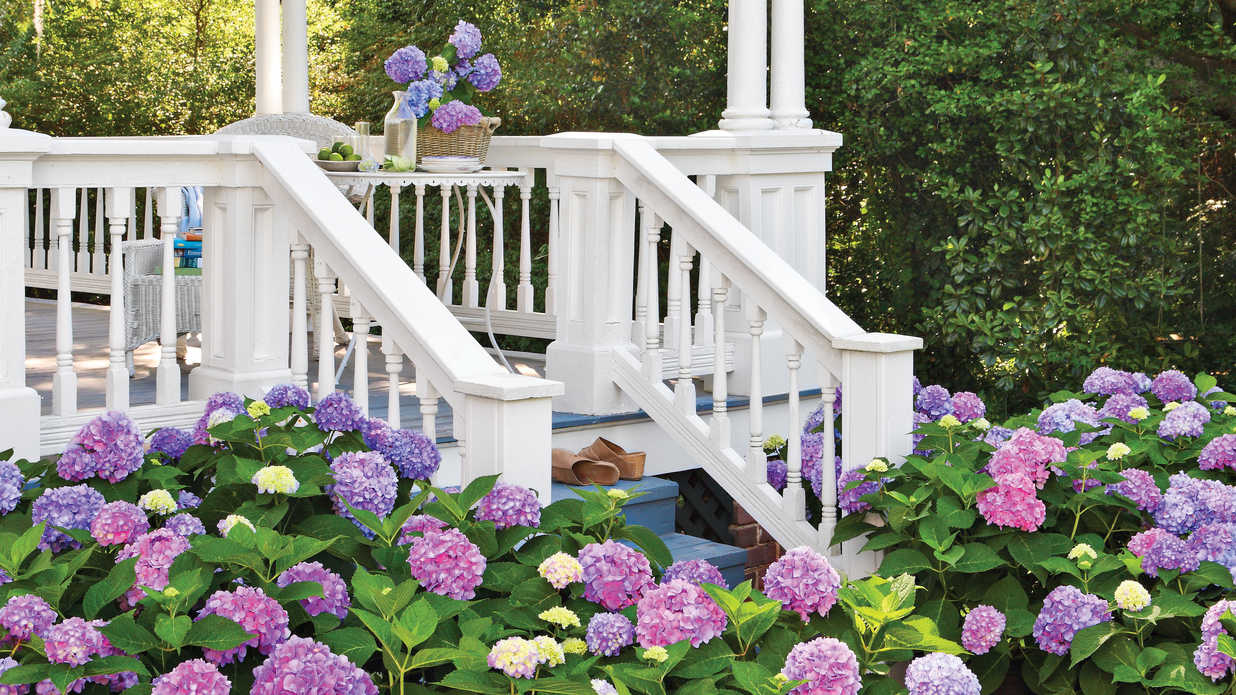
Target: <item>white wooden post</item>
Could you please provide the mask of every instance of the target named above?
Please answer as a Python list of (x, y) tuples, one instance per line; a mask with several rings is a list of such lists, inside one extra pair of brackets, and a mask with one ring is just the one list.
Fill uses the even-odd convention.
[(180, 373), (176, 352), (177, 336), (175, 268), (174, 263), (174, 244), (179, 226), (179, 220), (183, 204), (183, 196), (180, 187), (163, 187), (158, 191), (158, 203), (160, 222), (160, 237), (163, 252), (162, 261), (160, 326), (160, 357), (156, 372), (156, 404), (172, 404), (180, 401)]
[[(204, 224), (202, 326), (202, 363), (190, 375), (190, 394), (193, 399), (203, 399), (220, 390), (260, 396), (268, 386), (293, 380), (289, 362), (289, 226), (286, 214), (279, 214), (262, 188), (239, 185), (235, 187), (209, 187), (205, 189)], [(252, 174), (246, 162), (237, 161), (237, 171), (229, 172), (231, 180), (246, 182)], [(319, 359), (330, 360), (329, 350)], [(321, 314), (330, 315), (324, 304)]]
[(76, 205), (74, 198), (76, 191), (72, 188), (52, 188), (50, 211), (52, 230), (56, 236), (57, 304), (56, 338), (56, 369), (53, 379), (53, 401), (52, 412), (56, 415), (71, 415), (77, 412), (77, 379), (73, 357), (73, 335), (71, 301), (72, 244), (73, 222)]
[(517, 290), (517, 310), (523, 312), (534, 312), (534, 290), (531, 280), (532, 259), (530, 223), (530, 202), (532, 191), (533, 171), (529, 169), (524, 169), (525, 177), (519, 185), (519, 189), (521, 205), (519, 270), (519, 280)]
[(282, 95), (282, 110), (286, 113), (310, 113), (308, 76), (307, 13), (306, 0), (282, 0), (283, 22), (283, 51), (282, 60), (283, 72)]
[(812, 124), (805, 103), (805, 41), (804, 0), (772, 0), (771, 47), (771, 116), (777, 128), (810, 128)]
[(0, 449), (13, 448), (16, 457), (34, 460), (39, 456), (40, 436), (40, 398), (36, 391), (26, 385), (25, 359), (26, 353), (24, 263), (27, 240), (25, 226), (28, 204), (28, 190), (32, 185), (32, 162), (49, 149), (51, 140), (48, 136), (0, 127), (0, 324), (5, 328), (0, 333)]
[[(524, 486), (538, 492), (542, 504), (548, 504), (551, 480), (550, 473), (552, 409), (549, 400), (562, 392), (562, 384), (511, 374), (504, 374), (456, 384), (456, 390), (465, 397), (463, 424), (467, 453), (463, 461), (462, 480), (469, 481), (480, 476), (500, 473), (506, 482)], [(427, 422), (424, 430), (432, 437), (432, 422)]]
[(255, 81), (256, 111), (257, 115), (281, 113), (282, 109), (282, 81), (280, 71), (280, 4), (278, 0), (255, 0)]
[(864, 467), (875, 457), (886, 457), (894, 464), (900, 463), (912, 449), (913, 411), (913, 351), (922, 348), (922, 338), (908, 336), (874, 333), (854, 338), (843, 338), (834, 341), (833, 346), (843, 352), (842, 381), (845, 391), (842, 406), (842, 452), (843, 472)]
[(718, 126), (723, 130), (738, 131), (768, 130), (774, 127), (767, 104), (767, 58), (768, 36), (767, 0), (729, 0), (727, 75), (727, 107)]
[(493, 186), (493, 208), (492, 212), (493, 226), (491, 272), (490, 282), (486, 293), (486, 307), (491, 310), (505, 310), (507, 306), (507, 290), (504, 277), (505, 265), (504, 214), (503, 208), (505, 191), (505, 185), (500, 184)]
[(554, 406), (568, 412), (599, 414), (624, 412), (632, 409), (610, 377), (613, 348), (632, 343), (635, 198), (613, 177), (614, 157), (609, 145), (615, 137), (574, 132), (545, 137), (541, 146), (555, 150), (555, 170), (561, 190), (558, 304), (556, 308), (557, 338), (547, 348), (547, 378), (566, 383), (566, 393)]
[(293, 264), (293, 289), (291, 327), (292, 333), (291, 342), (290, 365), (294, 384), (308, 389), (308, 363), (309, 359), (307, 303), (307, 263), (309, 255), (309, 246), (297, 233), (295, 241), (291, 246), (291, 252)]
[(111, 409), (124, 410), (129, 407), (129, 376), (126, 364), (127, 327), (124, 292), (124, 266), (123, 241), (134, 199), (132, 188), (113, 188), (106, 191), (106, 212), (111, 240), (110, 272), (111, 282), (109, 327), (109, 365), (106, 379), (105, 396), (107, 407)]

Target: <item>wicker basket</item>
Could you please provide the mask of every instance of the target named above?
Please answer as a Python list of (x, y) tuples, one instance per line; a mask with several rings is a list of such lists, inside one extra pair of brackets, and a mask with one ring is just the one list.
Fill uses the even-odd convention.
[(480, 124), (472, 126), (462, 126), (453, 133), (447, 134), (431, 126), (418, 129), (417, 138), (417, 160), (418, 164), (427, 156), (449, 156), (476, 157), (484, 165), (493, 133), (501, 124), (501, 119), (497, 117), (486, 117), (481, 120)]

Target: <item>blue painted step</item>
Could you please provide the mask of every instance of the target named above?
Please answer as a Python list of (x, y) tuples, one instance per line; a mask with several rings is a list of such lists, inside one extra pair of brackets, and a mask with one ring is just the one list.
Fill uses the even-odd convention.
[[(678, 485), (672, 481), (655, 477), (646, 477), (639, 481), (619, 481), (614, 487), (643, 495), (627, 503), (623, 508), (627, 523), (647, 527), (659, 536), (669, 548), (674, 561), (697, 559), (707, 560), (719, 568), (729, 584), (733, 586), (743, 580), (747, 554), (744, 549), (674, 532), (678, 492)], [(555, 501), (573, 496), (576, 487), (554, 482), (551, 491), (551, 500)]]

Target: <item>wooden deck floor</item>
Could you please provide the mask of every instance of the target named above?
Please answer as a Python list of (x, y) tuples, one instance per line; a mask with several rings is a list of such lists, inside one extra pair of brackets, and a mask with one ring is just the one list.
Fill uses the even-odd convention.
[[(109, 309), (100, 305), (73, 304), (73, 352), (78, 381), (78, 406), (81, 411), (103, 408), (105, 404), (105, 380), (108, 364)], [(42, 413), (51, 414), (53, 377), (56, 365), (55, 350), (56, 307), (53, 301), (28, 298), (26, 311), (27, 383), (42, 396)], [(159, 346), (151, 342), (134, 351), (134, 373), (130, 381), (130, 402), (134, 406), (154, 403)], [(369, 353), (370, 415), (385, 418), (388, 408), (388, 376), (385, 371), (385, 359), (380, 350), (380, 339), (372, 336), (367, 347)], [(414, 381), (416, 371), (406, 359), (400, 377), (400, 397), (401, 425), (423, 430)], [(182, 398), (188, 399), (188, 374), (200, 361), (200, 348), (195, 339), (190, 338), (185, 360), (180, 363), (182, 374), (181, 384)], [(450, 408), (443, 399), (434, 428), (440, 440), (452, 437)], [(352, 389), (353, 363), (349, 362), (337, 387), (350, 393)], [(543, 366), (525, 358), (515, 367), (540, 372)], [(316, 387), (317, 363), (312, 361), (309, 370), (311, 390)], [(344, 356), (346, 345), (339, 345), (336, 350), (336, 366)]]

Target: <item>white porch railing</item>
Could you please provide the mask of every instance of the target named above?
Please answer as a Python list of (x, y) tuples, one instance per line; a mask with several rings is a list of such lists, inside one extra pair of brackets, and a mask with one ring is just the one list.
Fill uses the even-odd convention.
[[(221, 389), (256, 395), (280, 380), (308, 385), (307, 261), (312, 251), (320, 292), (332, 295), (336, 277), (348, 287), (355, 332), (363, 336), (380, 325), (387, 370), (388, 420), (399, 424), (399, 374), (406, 357), (416, 366), (415, 388), (426, 423), (432, 423), (441, 398), (450, 405), (466, 478), (493, 472), (547, 492), (550, 427), (550, 398), (562, 389), (557, 383), (510, 374), (496, 364), (304, 154), (308, 144), (280, 138), (54, 138), (18, 131), (0, 131), (0, 315), (7, 323), (0, 345), (0, 439), (24, 457), (58, 452), (76, 429), (96, 413), (78, 408), (78, 362), (95, 356), (79, 354), (74, 338), (72, 291), (90, 291), (74, 281), (86, 273), (106, 272), (110, 311), (105, 407), (127, 409), (144, 426), (189, 424), (200, 414), (204, 397)], [(132, 227), (134, 190), (154, 190), (164, 248), (160, 351), (153, 397), (142, 403), (131, 397), (124, 342), (121, 242)], [(51, 414), (40, 416), (39, 398), (25, 381), (25, 287), (30, 245), (30, 190), (51, 190), (42, 208), (54, 241), (44, 250), (55, 273), (56, 322)], [(180, 213), (179, 188), (191, 184), (206, 188), (201, 363), (185, 377), (177, 361), (172, 242)], [(333, 329), (328, 296), (317, 333), (321, 340), (317, 396), (334, 390)], [(103, 201), (106, 237), (100, 240), (96, 221), (85, 258), (74, 239), (91, 207), (99, 220), (98, 199)], [(368, 365), (360, 349), (354, 367), (353, 397), (365, 408), (370, 401)]]

